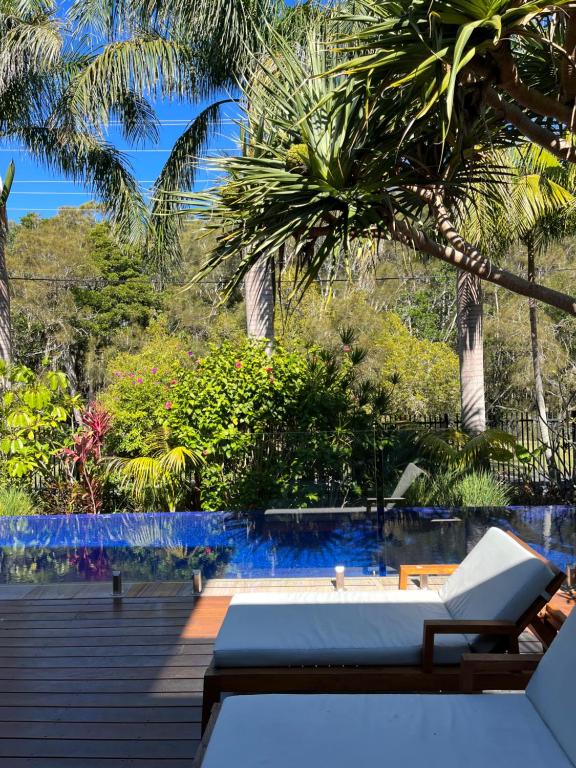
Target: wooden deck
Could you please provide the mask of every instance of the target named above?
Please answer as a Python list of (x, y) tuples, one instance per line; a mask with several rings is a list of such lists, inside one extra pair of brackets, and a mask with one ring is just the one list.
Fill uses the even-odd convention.
[[(189, 583), (127, 583), (125, 597), (115, 601), (110, 595), (110, 584), (17, 585), (0, 587), (0, 767), (12, 768), (189, 768), (199, 743), (203, 673), (211, 658), (213, 642), (224, 618), (232, 593), (247, 590), (334, 590), (331, 579), (286, 580), (225, 580), (208, 582), (206, 590), (212, 592), (196, 598)], [(389, 589), (397, 585), (397, 579), (353, 579), (347, 586), (354, 589)], [(541, 647), (528, 632), (521, 643), (523, 652), (535, 652)]]
[(189, 768), (199, 742), (202, 679), (212, 651), (212, 644), (227, 609), (230, 597), (152, 596), (159, 589), (136, 590), (141, 596), (114, 601), (111, 597), (80, 596), (37, 599), (3, 599), (0, 589), (0, 765), (10, 768)]

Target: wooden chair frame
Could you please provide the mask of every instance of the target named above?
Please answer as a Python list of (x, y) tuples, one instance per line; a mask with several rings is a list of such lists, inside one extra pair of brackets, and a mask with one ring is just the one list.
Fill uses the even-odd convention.
[[(467, 653), (462, 656), (459, 672), (460, 685), (459, 690), (463, 693), (472, 693), (481, 690), (523, 690), (529, 682), (531, 676), (544, 654), (527, 654)], [(191, 768), (202, 768), (205, 754), (220, 712), (221, 704), (215, 704), (211, 711)]]
[(521, 690), (525, 688), (544, 654), (540, 653), (510, 654), (482, 653), (469, 653), (463, 654), (460, 667), (460, 691), (464, 693), (470, 693), (480, 690)]
[[(203, 695), (202, 730), (206, 728), (214, 705), (218, 704), (223, 693), (246, 694), (287, 693), (374, 693), (397, 692), (458, 692), (460, 688), (460, 665), (433, 665), (434, 639), (438, 634), (483, 634), (502, 637), (494, 651), (518, 654), (518, 637), (531, 623), (564, 581), (566, 574), (512, 533), (507, 532), (513, 539), (548, 565), (554, 575), (543, 593), (539, 595), (516, 622), (476, 620), (425, 620), (423, 626), (422, 664), (415, 666), (314, 666), (252, 667), (216, 667), (213, 660), (205, 672)], [(424, 573), (422, 569), (438, 566), (419, 566), (418, 574)]]

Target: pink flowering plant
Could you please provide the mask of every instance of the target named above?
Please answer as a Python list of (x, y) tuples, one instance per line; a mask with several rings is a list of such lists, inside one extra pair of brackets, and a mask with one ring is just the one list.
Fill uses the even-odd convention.
[[(189, 349), (181, 349), (170, 365), (161, 366), (146, 353), (145, 360), (131, 359), (127, 367), (133, 373), (156, 367), (158, 373), (142, 375), (143, 385), (135, 386), (124, 378), (114, 377), (105, 398), (115, 418), (110, 438), (111, 453), (130, 459), (149, 455), (150, 436), (167, 429), (171, 444), (190, 450), (197, 461), (193, 469), (194, 481), (180, 497), (170, 501), (179, 508), (225, 509), (235, 507), (261, 506), (271, 499), (290, 493), (295, 494), (304, 502), (312, 500), (310, 488), (318, 472), (337, 472), (351, 449), (348, 431), (370, 425), (375, 414), (383, 405), (383, 394), (358, 381), (357, 370), (361, 357), (355, 351), (289, 350), (277, 343), (272, 356), (268, 356), (264, 345), (247, 340), (212, 345), (202, 357), (189, 356)], [(305, 439), (287, 444), (287, 434), (303, 436), (307, 432)]]

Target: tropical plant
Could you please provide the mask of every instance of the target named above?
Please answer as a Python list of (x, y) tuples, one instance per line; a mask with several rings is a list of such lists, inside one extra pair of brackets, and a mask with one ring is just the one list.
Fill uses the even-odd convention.
[(101, 464), (103, 447), (105, 438), (111, 427), (111, 419), (107, 411), (97, 404), (93, 402), (80, 414), (80, 430), (72, 437), (72, 447), (64, 447), (60, 453), (68, 463), (70, 474), (70, 482), (73, 486), (76, 477), (81, 490), (76, 496), (75, 500), (79, 507), (95, 514), (100, 511), (102, 504), (102, 491), (103, 473)]
[[(136, 182), (122, 156), (102, 135), (102, 120), (106, 121), (105, 110), (98, 112), (94, 105), (106, 94), (106, 103), (120, 120), (126, 139), (137, 140), (153, 131), (152, 115), (128, 79), (100, 88), (97, 80), (92, 79), (91, 57), (83, 51), (75, 51), (64, 43), (64, 26), (56, 14), (56, 4), (51, 0), (7, 0), (0, 10), (0, 124), (3, 139), (17, 145), (43, 164), (87, 185), (102, 201), (119, 233), (130, 240), (145, 236), (146, 206)], [(12, 357), (7, 279), (3, 251), (0, 255), (0, 357), (8, 363)], [(7, 233), (5, 206), (13, 171), (12, 166), (4, 181), (0, 198), (0, 251), (4, 249)]]
[(379, 0), (361, 0), (356, 5), (360, 13), (350, 15), (350, 22), (356, 24), (354, 34), (341, 43), (353, 46), (354, 60), (341, 65), (340, 69), (357, 76), (365, 88), (367, 84), (382, 96), (387, 92), (404, 91), (405, 105), (411, 100), (410, 113), (416, 121), (424, 121), (433, 110), (439, 119), (442, 139), (447, 142), (451, 131), (457, 131), (487, 111), (526, 138), (548, 150), (561, 160), (576, 161), (571, 139), (564, 134), (574, 128), (573, 104), (576, 93), (576, 71), (572, 63), (576, 16), (570, 5), (562, 1), (551, 4), (540, 0), (520, 4), (507, 0), (494, 4), (487, 0), (471, 3), (466, 0), (436, 1), (431, 4), (421, 0), (390, 3)]
[(525, 447), (511, 434), (500, 429), (490, 428), (477, 435), (471, 436), (457, 429), (450, 428), (439, 432), (427, 431), (413, 433), (414, 443), (421, 456), (425, 457), (431, 465), (459, 471), (467, 471), (487, 469), (492, 461), (509, 461), (513, 459), (528, 464), (538, 459), (543, 449), (539, 448), (532, 451)]
[[(189, 197), (196, 214), (205, 206), (214, 223), (227, 231), (202, 275), (231, 258), (237, 261), (236, 280), (252, 275), (259, 262), (262, 270), (272, 249), (284, 253), (290, 240), (296, 243), (292, 257), (307, 280), (315, 279), (323, 266), (333, 276), (349, 256), (351, 240), (384, 235), (459, 267), (458, 284), (458, 336), (461, 371), (463, 423), (468, 432), (479, 433), (485, 429), (481, 278), (576, 314), (574, 300), (493, 265), (463, 236), (462, 209), (470, 209), (476, 188), (483, 185), (485, 196), (503, 182), (504, 170), (489, 160), (489, 148), (510, 143), (509, 131), (493, 117), (459, 115), (440, 138), (437, 123), (442, 121), (444, 101), (417, 114), (412, 96), (415, 83), (404, 80), (380, 82), (370, 67), (378, 52), (359, 59), (334, 64), (334, 54), (318, 51), (313, 35), (305, 52), (293, 53), (284, 41), (275, 41), (275, 49), (246, 86), (248, 140), (243, 143), (243, 157), (216, 163), (229, 177), (221, 193)], [(401, 9), (389, 7), (381, 12), (388, 20), (374, 31), (374, 37), (390, 32), (389, 69), (405, 66), (403, 44), (407, 34)], [(359, 27), (348, 40), (363, 40), (367, 19), (352, 16), (350, 21)], [(338, 174), (330, 176), (328, 150), (339, 156)], [(356, 76), (339, 79), (331, 75), (351, 72)], [(324, 68), (324, 87), (316, 85)], [(396, 12), (402, 16), (401, 21), (389, 20)], [(290, 175), (302, 176), (299, 185)], [(381, 125), (386, 125), (387, 133), (383, 139)], [(446, 245), (435, 242), (438, 235)]]
[[(499, 184), (502, 170), (488, 163), (488, 138), (494, 140), (494, 130), (488, 135), (485, 121), (478, 121), (455, 135), (448, 148), (437, 141), (438, 116), (430, 116), (425, 128), (413, 132), (399, 96), (390, 95), (386, 117), (378, 100), (366, 103), (366, 91), (355, 85), (354, 79), (325, 75), (335, 56), (313, 36), (296, 52), (280, 39), (262, 66), (265, 71), (247, 83), (244, 90), (248, 105), (242, 156), (213, 159), (214, 166), (227, 175), (226, 184), (205, 193), (174, 195), (174, 203), (204, 219), (208, 230), (222, 233), (198, 280), (223, 263), (236, 264), (231, 286), (237, 284), (258, 261), (269, 258), (270, 252), (285, 252), (285, 265), (293, 269), (299, 289), (306, 287), (322, 273), (329, 279), (345, 269), (352, 252), (357, 252), (363, 243), (385, 237), (519, 293), (532, 296), (572, 313), (576, 307), (571, 298), (493, 265), (464, 240), (445, 199), (443, 188), (450, 188), (450, 205), (466, 204), (474, 188), (484, 183), (489, 188)], [(434, 229), (447, 241), (443, 246), (435, 240)], [(297, 149), (301, 164), (294, 166), (293, 155)]]
[(35, 475), (46, 476), (50, 474), (52, 461), (69, 439), (74, 410), (79, 407), (79, 397), (70, 395), (67, 377), (60, 371), (42, 371), (39, 375), (24, 366), (13, 366), (9, 368), (0, 367), (6, 387), (0, 402), (0, 455), (1, 471), (11, 478), (31, 477)]
[[(365, 354), (346, 335), (349, 344), (340, 343), (333, 349), (286, 350), (278, 344), (272, 359), (268, 357), (265, 344), (248, 340), (212, 345), (208, 353), (200, 358), (183, 351), (181, 359), (175, 358), (171, 367), (152, 372), (148, 354), (142, 366), (135, 355), (110, 385), (103, 399), (113, 414), (114, 426), (109, 439), (109, 452), (127, 458), (150, 457), (149, 438), (163, 428), (169, 429), (170, 445), (184, 447), (205, 460), (195, 471), (202, 509), (218, 509), (264, 507), (274, 500), (292, 498), (303, 504), (332, 493), (336, 503), (366, 486), (373, 464), (373, 429), (387, 411), (391, 385), (381, 386), (363, 378), (361, 371)], [(191, 494), (183, 503), (197, 503), (197, 498)], [(342, 487), (336, 488), (335, 478), (343, 478)]]
[(109, 471), (119, 476), (121, 488), (130, 492), (137, 504), (147, 511), (161, 509), (175, 511), (180, 503), (189, 499), (193, 494), (195, 487), (195, 472), (204, 459), (200, 453), (184, 446), (171, 444), (171, 437), (169, 428), (165, 426), (149, 437), (146, 455), (127, 459), (117, 458), (110, 460)]
[(193, 186), (197, 168), (196, 158), (219, 127), (229, 108), (235, 111), (237, 84), (253, 66), (253, 57), (258, 54), (270, 29), (279, 28), (293, 40), (319, 12), (311, 2), (288, 4), (282, 0), (163, 0), (159, 2), (127, 0), (118, 7), (103, 0), (89, 3), (78, 0), (71, 5), (69, 18), (78, 36), (87, 31), (98, 41), (87, 57), (87, 65), (73, 83), (72, 98), (83, 105), (96, 122), (107, 121), (123, 102), (119, 97), (129, 89), (137, 100), (140, 113), (153, 113), (150, 101), (145, 99), (160, 97), (202, 104), (202, 108), (177, 140), (154, 186), (153, 218), (154, 232), (150, 258), (164, 276), (173, 265), (179, 254), (176, 220), (165, 215), (173, 209), (171, 191), (175, 189), (188, 190)]
[[(536, 258), (541, 255), (552, 242), (560, 240), (576, 229), (576, 170), (572, 164), (562, 163), (548, 151), (532, 146), (527, 146), (518, 151), (509, 151), (508, 155), (515, 173), (510, 181), (512, 206), (504, 206), (496, 225), (499, 229), (507, 227), (510, 234), (524, 246), (526, 254), (528, 280), (536, 280)], [(538, 336), (537, 303), (529, 298), (530, 347), (534, 380), (534, 396), (541, 440), (546, 447), (546, 456), (552, 477), (554, 473), (554, 466), (542, 370), (542, 354)]]
[(12, 340), (10, 310), (10, 294), (9, 279), (6, 261), (6, 245), (8, 237), (8, 222), (6, 206), (10, 192), (14, 175), (14, 165), (11, 161), (4, 181), (0, 180), (0, 360), (10, 362), (12, 358)]

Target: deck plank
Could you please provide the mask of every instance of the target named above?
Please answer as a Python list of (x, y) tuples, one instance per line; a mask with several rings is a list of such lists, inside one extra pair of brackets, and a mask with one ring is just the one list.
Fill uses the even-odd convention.
[(13, 768), (158, 768), (182, 768), (190, 765), (199, 743), (203, 672), (211, 657), (213, 642), (228, 607), (229, 596), (192, 597), (189, 585), (131, 585), (128, 596), (117, 602), (96, 589), (87, 590), (85, 598), (77, 585), (63, 585), (54, 592), (32, 587), (21, 599), (0, 599), (0, 763)]

